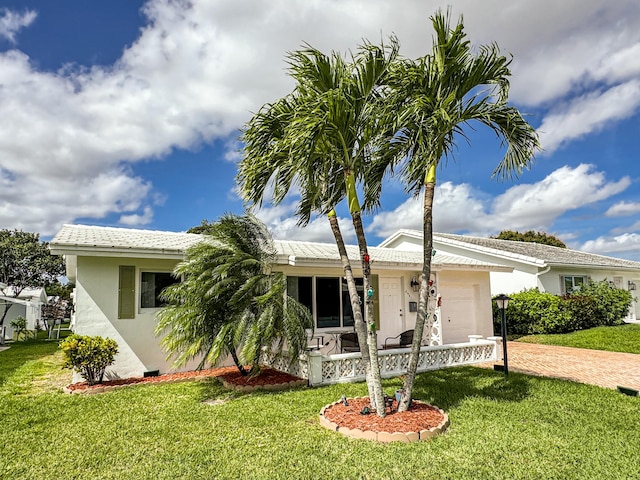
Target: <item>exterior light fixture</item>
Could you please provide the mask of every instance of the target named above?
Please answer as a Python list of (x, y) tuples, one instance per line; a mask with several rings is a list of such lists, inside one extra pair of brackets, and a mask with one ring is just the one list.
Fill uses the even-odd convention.
[(499, 310), (501, 310), (501, 329), (502, 337), (503, 359), (504, 370), (505, 376), (508, 376), (508, 366), (507, 343), (507, 335), (506, 324), (505, 311), (508, 307), (510, 297), (503, 294), (501, 294), (494, 298), (494, 299)]
[(418, 281), (416, 276), (413, 276), (411, 280), (410, 284), (412, 291), (417, 292), (418, 292), (420, 288), (420, 284)]
[(636, 290), (636, 285), (633, 281), (629, 280), (628, 283), (628, 290)]

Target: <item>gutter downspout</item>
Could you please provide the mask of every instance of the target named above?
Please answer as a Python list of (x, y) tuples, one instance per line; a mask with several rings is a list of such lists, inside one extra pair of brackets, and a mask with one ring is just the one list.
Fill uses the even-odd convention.
[(545, 274), (549, 272), (551, 268), (551, 265), (547, 265), (547, 267), (543, 270), (536, 273), (536, 282), (538, 287), (541, 287), (541, 282), (540, 284), (539, 278), (540, 276)]

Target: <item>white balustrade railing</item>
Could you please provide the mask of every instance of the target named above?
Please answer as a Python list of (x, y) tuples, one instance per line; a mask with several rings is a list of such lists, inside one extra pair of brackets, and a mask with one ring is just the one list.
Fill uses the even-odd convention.
[[(308, 380), (309, 385), (314, 386), (361, 381), (365, 380), (365, 367), (359, 352), (353, 353), (326, 355), (318, 352), (308, 352), (296, 362), (290, 363), (287, 357), (264, 359), (266, 363), (279, 370), (286, 371), (294, 375)], [(421, 348), (418, 362), (417, 373), (449, 367), (496, 361), (498, 357), (498, 343), (495, 337), (484, 339), (479, 335), (471, 335), (469, 343), (461, 343), (445, 345), (425, 346)], [(406, 373), (410, 352), (409, 348), (382, 350), (378, 351), (380, 372), (383, 378), (395, 377)]]

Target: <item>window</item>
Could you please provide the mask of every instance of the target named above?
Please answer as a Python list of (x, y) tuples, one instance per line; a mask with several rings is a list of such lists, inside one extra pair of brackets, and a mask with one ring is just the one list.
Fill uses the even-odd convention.
[(141, 277), (141, 297), (140, 308), (156, 308), (166, 305), (160, 300), (160, 295), (164, 288), (178, 282), (171, 273), (159, 272), (142, 272)]
[(562, 294), (572, 293), (573, 292), (579, 290), (580, 287), (588, 281), (588, 276), (562, 276), (561, 279)]
[[(288, 294), (309, 308), (316, 323), (316, 328), (333, 328), (350, 327), (354, 325), (354, 317), (350, 301), (346, 278), (336, 277), (299, 277), (289, 276), (287, 282)], [(364, 314), (364, 290), (362, 278), (355, 278), (356, 286), (360, 298), (361, 310)]]

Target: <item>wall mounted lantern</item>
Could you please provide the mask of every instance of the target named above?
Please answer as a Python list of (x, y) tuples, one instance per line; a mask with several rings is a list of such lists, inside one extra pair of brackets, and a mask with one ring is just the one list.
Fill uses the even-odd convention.
[(629, 280), (628, 283), (628, 290), (636, 290), (636, 285), (633, 281)]
[(418, 281), (416, 276), (413, 276), (410, 283), (410, 286), (413, 292), (418, 292), (420, 288), (420, 284)]

